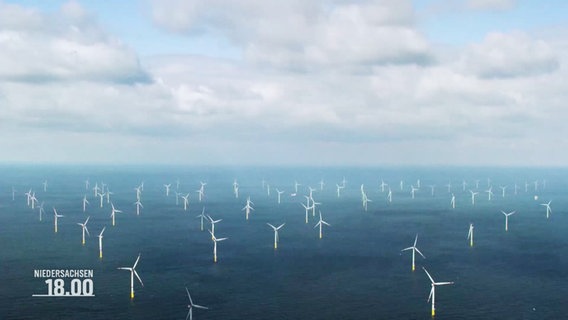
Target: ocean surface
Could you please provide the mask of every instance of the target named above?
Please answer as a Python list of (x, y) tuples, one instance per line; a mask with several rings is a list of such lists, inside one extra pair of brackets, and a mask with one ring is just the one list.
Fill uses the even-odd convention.
[[(0, 172), (0, 319), (186, 319), (188, 302), (185, 287), (190, 290), (194, 303), (210, 308), (192, 312), (195, 319), (430, 319), (430, 281), (421, 267), (426, 268), (436, 281), (451, 281), (455, 284), (436, 287), (436, 319), (565, 319), (567, 314), (568, 282), (568, 170), (549, 168), (446, 168), (442, 167), (340, 168), (249, 167), (67, 166), (43, 166), (3, 165)], [(35, 269), (93, 269), (94, 297), (31, 297), (47, 293), (46, 279), (34, 278)], [(320, 204), (317, 209), (331, 226), (325, 226), (322, 239), (318, 239), (317, 218), (309, 215), (309, 223), (305, 224), (304, 196), (309, 194), (308, 186), (314, 187), (313, 198)], [(223, 219), (215, 228), (215, 236), (229, 238), (218, 243), (218, 263), (213, 263), (213, 243), (207, 230), (201, 231), (199, 216), (203, 209), (215, 219)], [(105, 183), (111, 192), (110, 201), (123, 212), (116, 215), (116, 226), (111, 226), (111, 206), (105, 202), (101, 209), (92, 189), (95, 184)], [(141, 257), (136, 269), (145, 286), (134, 279), (135, 299), (130, 299), (130, 273), (116, 268), (132, 266), (139, 253)], [(38, 210), (27, 206), (25, 193), (31, 189), (46, 212), (40, 222)], [(400, 249), (412, 246), (417, 233), (417, 247), (427, 258), (416, 256), (416, 271), (411, 272), (411, 253)], [(280, 243), (276, 251), (273, 246), (274, 233), (267, 223), (275, 225), (286, 224), (279, 232)], [(88, 216), (90, 236), (82, 246), (80, 225)], [(144, 182), (141, 200), (143, 207), (137, 217), (135, 188)], [(176, 192), (189, 193), (189, 209), (184, 211), (182, 198), (176, 206)], [(98, 235), (105, 225), (103, 259), (99, 259)], [(247, 222), (243, 209), (249, 196), (255, 209)], [(387, 192), (380, 191), (382, 179), (392, 189), (392, 203), (387, 202)], [(58, 234), (54, 232), (53, 206), (61, 215)], [(470, 222), (474, 224), (474, 246), (470, 248), (467, 236)], [(367, 212), (362, 207), (361, 184), (370, 200)], [(447, 183), (456, 197), (456, 209), (451, 208)], [(346, 184), (338, 199), (335, 187), (345, 178)], [(504, 212), (517, 211), (510, 218), (506, 233)], [(197, 191), (205, 181), (203, 202), (199, 202)], [(547, 220), (544, 203), (551, 201), (552, 213)], [(235, 178), (239, 185), (239, 199), (232, 193)], [(419, 184), (420, 188), (412, 200), (410, 186)], [(480, 192), (472, 206), (470, 189)], [(90, 203), (83, 213), (82, 200), (85, 194)], [(492, 185), (493, 199), (488, 201), (487, 186)], [(170, 195), (166, 196), (164, 184), (172, 183)], [(284, 192), (278, 205), (276, 188)], [(295, 181), (301, 184), (293, 197)], [(507, 185), (505, 197), (499, 187)], [(85, 187), (85, 179), (91, 183), (88, 191)], [(433, 196), (429, 185), (436, 185)], [(17, 191), (12, 201), (12, 187)]]

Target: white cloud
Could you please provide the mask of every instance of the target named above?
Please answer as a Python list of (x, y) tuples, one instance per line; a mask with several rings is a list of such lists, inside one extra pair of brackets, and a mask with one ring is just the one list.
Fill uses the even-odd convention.
[(508, 10), (514, 8), (518, 0), (467, 0), (467, 7), (471, 9), (480, 10)]
[(133, 51), (116, 39), (106, 34), (97, 26), (95, 21), (77, 4), (72, 2), (65, 5), (60, 12), (50, 15), (46, 15), (34, 10), (0, 2), (0, 45), (2, 49), (0, 53), (0, 80), (31, 82), (68, 81), (81, 80), (91, 81), (132, 82), (149, 81), (148, 76), (140, 66), (136, 55)]
[(239, 2), (218, 0), (214, 1), (186, 1), (172, 0), (152, 2), (155, 23), (167, 29), (189, 34), (199, 32), (225, 36), (242, 49), (248, 61), (262, 66), (301, 71), (333, 67), (350, 68), (354, 65), (395, 64), (430, 64), (433, 58), (430, 46), (424, 37), (414, 26), (414, 12), (410, 1), (353, 2), (349, 1), (292, 1), (280, 2), (252, 0)]
[(560, 64), (557, 55), (548, 43), (544, 40), (534, 39), (523, 33), (517, 32), (512, 33), (489, 33), (482, 43), (474, 44), (469, 47), (462, 58), (461, 64), (464, 69), (472, 72), (481, 77), (492, 78), (502, 78), (526, 76), (530, 76), (544, 74), (556, 71)]
[[(5, 160), (25, 160), (40, 154), (39, 159), (55, 161), (128, 161), (195, 163), (380, 164), (508, 164), (524, 164), (525, 158), (539, 165), (540, 158), (532, 154), (557, 142), (559, 148), (568, 145), (556, 136), (568, 133), (563, 122), (568, 116), (564, 106), (568, 100), (567, 69), (563, 64), (568, 52), (566, 41), (556, 32), (539, 36), (522, 33), (492, 33), (483, 42), (449, 50), (439, 48), (423, 37), (415, 25), (411, 2), (396, 1), (355, 4), (350, 1), (323, 2), (299, 1), (289, 3), (246, 1), (237, 3), (215, 0), (208, 9), (203, 2), (168, 3), (179, 7), (169, 8), (156, 3), (156, 21), (191, 37), (194, 31), (229, 37), (246, 52), (242, 61), (192, 56), (171, 56), (147, 57), (139, 64), (135, 52), (104, 31), (95, 18), (75, 3), (68, 4), (59, 12), (50, 15), (12, 5), (6, 8), (15, 19), (0, 19), (0, 44), (8, 44), (0, 57), (0, 149), (15, 150)], [(79, 64), (61, 53), (77, 50), (83, 60)], [(562, 163), (563, 153), (544, 160), (548, 163)], [(180, 14), (173, 20), (159, 21), (168, 17), (168, 12)], [(150, 78), (154, 81), (136, 81)]]

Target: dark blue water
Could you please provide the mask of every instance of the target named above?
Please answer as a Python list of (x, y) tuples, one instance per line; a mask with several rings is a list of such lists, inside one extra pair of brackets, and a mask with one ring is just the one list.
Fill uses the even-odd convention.
[[(187, 311), (186, 285), (191, 292), (195, 303), (207, 306), (210, 310), (195, 310), (193, 319), (430, 319), (430, 305), (427, 300), (431, 284), (420, 266), (425, 266), (437, 281), (454, 281), (455, 285), (438, 287), (436, 293), (437, 319), (562, 319), (568, 310), (564, 303), (568, 290), (568, 224), (566, 192), (568, 185), (568, 169), (412, 168), (258, 168), (109, 167), (5, 166), (0, 168), (0, 268), (0, 319), (100, 319), (123, 318), (158, 319), (185, 319)], [(33, 269), (94, 269), (94, 298), (38, 298), (31, 295), (48, 292), (44, 279), (33, 278)], [(308, 193), (307, 186), (318, 187), (314, 196), (326, 221), (330, 223), (320, 241), (312, 215), (308, 225), (304, 223), (303, 195)], [(92, 184), (105, 182), (113, 193), (110, 200), (125, 213), (117, 214), (115, 227), (111, 227), (110, 204), (99, 209), (99, 200), (83, 186), (87, 178)], [(200, 232), (198, 215), (203, 209), (215, 219), (224, 219), (216, 227), (216, 236), (230, 238), (218, 244), (218, 263), (213, 263), (213, 244), (207, 231)], [(135, 284), (135, 300), (129, 298), (130, 273), (116, 268), (131, 266), (140, 252), (141, 257), (137, 270), (145, 285)], [(45, 203), (46, 214), (40, 223), (38, 211), (27, 207), (24, 193), (32, 187), (39, 201)], [(427, 259), (417, 258), (417, 271), (410, 272), (411, 255), (400, 250), (411, 245), (418, 233), (418, 247)], [(179, 192), (190, 193), (189, 211), (175, 203), (176, 182), (179, 178)], [(135, 215), (135, 187), (144, 181), (141, 215)], [(273, 232), (266, 222), (276, 225), (287, 223), (281, 230), (278, 251), (273, 250)], [(392, 187), (394, 201), (389, 204), (379, 187), (382, 178)], [(80, 225), (87, 216), (91, 216), (88, 226), (91, 235), (82, 247)], [(255, 210), (247, 222), (243, 210), (248, 195), (255, 204)], [(104, 226), (104, 258), (99, 260), (97, 235)], [(475, 245), (471, 249), (466, 238), (470, 221), (475, 224)], [(446, 185), (451, 180), (458, 207), (452, 210)], [(370, 200), (368, 212), (362, 209), (360, 187), (362, 183)], [(59, 220), (59, 233), (54, 233), (52, 206), (65, 216)], [(480, 193), (472, 207), (469, 188), (475, 189), (475, 180), (479, 180)], [(518, 211), (509, 220), (509, 231), (505, 232), (502, 211)], [(196, 196), (201, 181), (206, 181), (204, 202), (199, 203)], [(335, 185), (344, 178), (348, 181), (341, 197), (337, 198)], [(487, 198), (487, 178), (491, 179), (495, 195), (490, 203)], [(550, 201), (553, 212), (548, 220), (540, 203)], [(422, 187), (411, 200), (410, 187), (419, 179)], [(240, 197), (235, 199), (232, 188), (234, 178), (240, 183)], [(290, 197), (295, 180), (301, 183), (298, 197)], [(92, 204), (82, 213), (82, 199), (85, 193)], [(173, 183), (170, 197), (165, 196), (164, 183)], [(275, 188), (286, 191), (279, 206)], [(498, 185), (508, 185), (506, 197), (502, 197)], [(271, 186), (270, 197), (262, 186), (263, 179)], [(48, 181), (47, 193), (41, 187), (44, 180)], [(512, 193), (515, 182), (520, 187), (517, 194)], [(11, 186), (18, 190), (12, 202)], [(464, 192), (461, 184), (464, 179), (469, 184)], [(428, 186), (436, 184), (434, 197)], [(539, 180), (538, 190), (534, 191), (534, 180)], [(321, 178), (327, 184), (319, 191)], [(525, 181), (532, 183), (525, 193)]]

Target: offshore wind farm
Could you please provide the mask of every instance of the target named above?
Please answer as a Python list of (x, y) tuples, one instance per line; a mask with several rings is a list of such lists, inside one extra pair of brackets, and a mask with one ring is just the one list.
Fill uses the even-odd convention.
[[(567, 260), (562, 248), (568, 245), (565, 235), (568, 219), (563, 209), (568, 203), (563, 195), (568, 185), (568, 171), (564, 169), (439, 168), (433, 167), (391, 168), (207, 167), (133, 167), (47, 166), (37, 167), (1, 168), (0, 220), (5, 247), (2, 254), (4, 264), (1, 309), (5, 319), (62, 314), (93, 319), (126, 317), (183, 319), (188, 313), (186, 288), (209, 310), (201, 310), (195, 318), (262, 319), (280, 314), (295, 318), (369, 318), (426, 319), (431, 317), (432, 282), (422, 269), (454, 285), (436, 291), (436, 318), (443, 319), (538, 319), (563, 317)], [(92, 269), (94, 273), (94, 298), (39, 298), (31, 296), (46, 286), (32, 276), (33, 269), (61, 269), (66, 268)], [(516, 184), (531, 183), (531, 188), (491, 199), (481, 198), (472, 205), (470, 189), (463, 190), (458, 182), (464, 180), (470, 182), (488, 177), (493, 183)], [(58, 233), (53, 232), (53, 217), (37, 218), (38, 207), (32, 209), (24, 192), (17, 192), (12, 200), (12, 189), (35, 191), (36, 198), (66, 217), (58, 221)], [(88, 199), (98, 197), (86, 190), (83, 182), (87, 178), (113, 190), (109, 204), (104, 202), (102, 209), (95, 200), (83, 210), (85, 192)], [(456, 207), (452, 208), (448, 191), (410, 193), (417, 178), (429, 185), (453, 182)], [(200, 187), (202, 179), (207, 181), (206, 195), (199, 203), (199, 194), (190, 194), (188, 204), (176, 202), (174, 191), (183, 194)], [(90, 229), (98, 231), (99, 241), (88, 239), (83, 245), (79, 241), (79, 224), (86, 231), (87, 222)], [(305, 200), (310, 194), (318, 209), (317, 215), (308, 214), (309, 224), (305, 223)], [(255, 214), (246, 219), (241, 206), (250, 198), (255, 198)], [(555, 214), (546, 218), (541, 201), (534, 198), (554, 200)], [(108, 215), (114, 206), (123, 208), (119, 223), (113, 227)], [(374, 198), (366, 210), (362, 206), (360, 183), (365, 185), (365, 193)], [(401, 248), (418, 252), (421, 256), (410, 271), (409, 257)], [(510, 214), (514, 208), (516, 212), (507, 231), (503, 227), (503, 212)], [(293, 191), (285, 194), (267, 193), (267, 185)], [(166, 195), (163, 184), (177, 179), (181, 182)], [(326, 223), (330, 225), (321, 239), (314, 228)], [(137, 213), (132, 203), (137, 200), (145, 202), (144, 211)], [(393, 202), (387, 201), (388, 189), (389, 185), (395, 184)], [(328, 185), (316, 190), (306, 187), (322, 180)], [(237, 178), (241, 195), (236, 199), (232, 183)], [(475, 224), (475, 245), (470, 245), (471, 225)], [(42, 190), (42, 179), (50, 181), (47, 191)], [(145, 189), (139, 193), (134, 190), (143, 180)], [(336, 184), (345, 186), (338, 199)], [(200, 224), (202, 215), (207, 216), (204, 231)], [(478, 190), (486, 190), (491, 187), (480, 183)], [(294, 184), (299, 182), (298, 195), (294, 195)], [(119, 269), (131, 270), (130, 277)], [(101, 248), (104, 231), (104, 257)], [(284, 232), (276, 232), (285, 224)]]
[(568, 288), (568, 197), (568, 107), (568, 1), (486, 0), (318, 0), (296, 1), (236, 0), (127, 0), (114, 2), (78, 0), (0, 0), (0, 319), (496, 319), (566, 319)]

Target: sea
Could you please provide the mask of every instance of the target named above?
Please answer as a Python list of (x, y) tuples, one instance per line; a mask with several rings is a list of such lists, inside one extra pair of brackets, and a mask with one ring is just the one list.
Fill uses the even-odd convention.
[[(193, 319), (431, 319), (430, 281), (423, 268), (438, 282), (450, 282), (454, 284), (435, 287), (436, 319), (566, 319), (568, 312), (568, 198), (568, 168), (445, 167), (231, 167), (134, 165), (106, 166), (84, 165), (4, 165), (0, 166), (0, 319), (186, 319), (188, 311), (187, 287), (194, 302), (209, 309), (193, 309)], [(58, 279), (35, 277), (34, 270), (92, 270), (92, 296), (48, 296), (48, 282)], [(217, 243), (218, 262), (213, 262), (213, 245), (207, 221), (201, 232), (199, 214), (204, 213), (222, 221), (215, 225), (215, 237), (227, 239)], [(119, 267), (132, 267), (140, 254), (136, 270), (143, 284), (134, 277), (135, 298), (130, 298), (130, 272)], [(310, 186), (316, 203), (316, 217), (309, 213), (309, 222), (305, 224), (305, 208)], [(26, 194), (30, 189), (46, 211), (40, 221), (38, 208), (28, 207)], [(101, 208), (92, 188), (97, 184), (112, 192)], [(416, 246), (426, 258), (416, 255), (416, 271), (411, 271), (411, 252), (400, 250), (412, 246), (418, 234)], [(278, 248), (274, 250), (274, 231), (266, 224), (281, 225)], [(136, 187), (142, 185), (140, 214), (136, 215)], [(243, 209), (249, 196), (254, 210), (247, 221)], [(98, 235), (104, 227), (103, 258), (99, 258)], [(88, 216), (86, 244), (81, 244), (82, 226)], [(111, 225), (111, 202), (118, 210), (115, 227)], [(470, 223), (474, 224), (474, 246), (467, 239)], [(63, 287), (67, 293), (73, 285), (73, 278), (64, 278)], [(62, 216), (55, 234), (53, 208)], [(189, 207), (184, 211), (182, 199), (175, 194), (189, 195)], [(324, 221), (323, 238), (319, 239), (319, 211)], [(362, 189), (369, 200), (366, 212), (362, 205)], [(507, 232), (503, 212), (517, 212), (509, 217)], [(201, 203), (197, 197), (201, 182), (205, 183)], [(232, 186), (235, 181), (240, 185), (238, 199)], [(85, 195), (89, 202), (84, 213), (81, 204)], [(452, 192), (457, 200), (455, 209), (450, 204)], [(547, 219), (545, 203), (550, 202), (551, 212)], [(473, 205), (470, 191), (479, 192)], [(169, 197), (163, 184), (172, 184)], [(336, 186), (345, 184), (338, 198)], [(387, 201), (388, 187), (392, 192), (392, 202)], [(279, 205), (277, 189), (283, 191)], [(492, 200), (486, 191), (492, 185)], [(74, 293), (89, 289), (81, 286)], [(412, 199), (411, 186), (417, 188)]]

